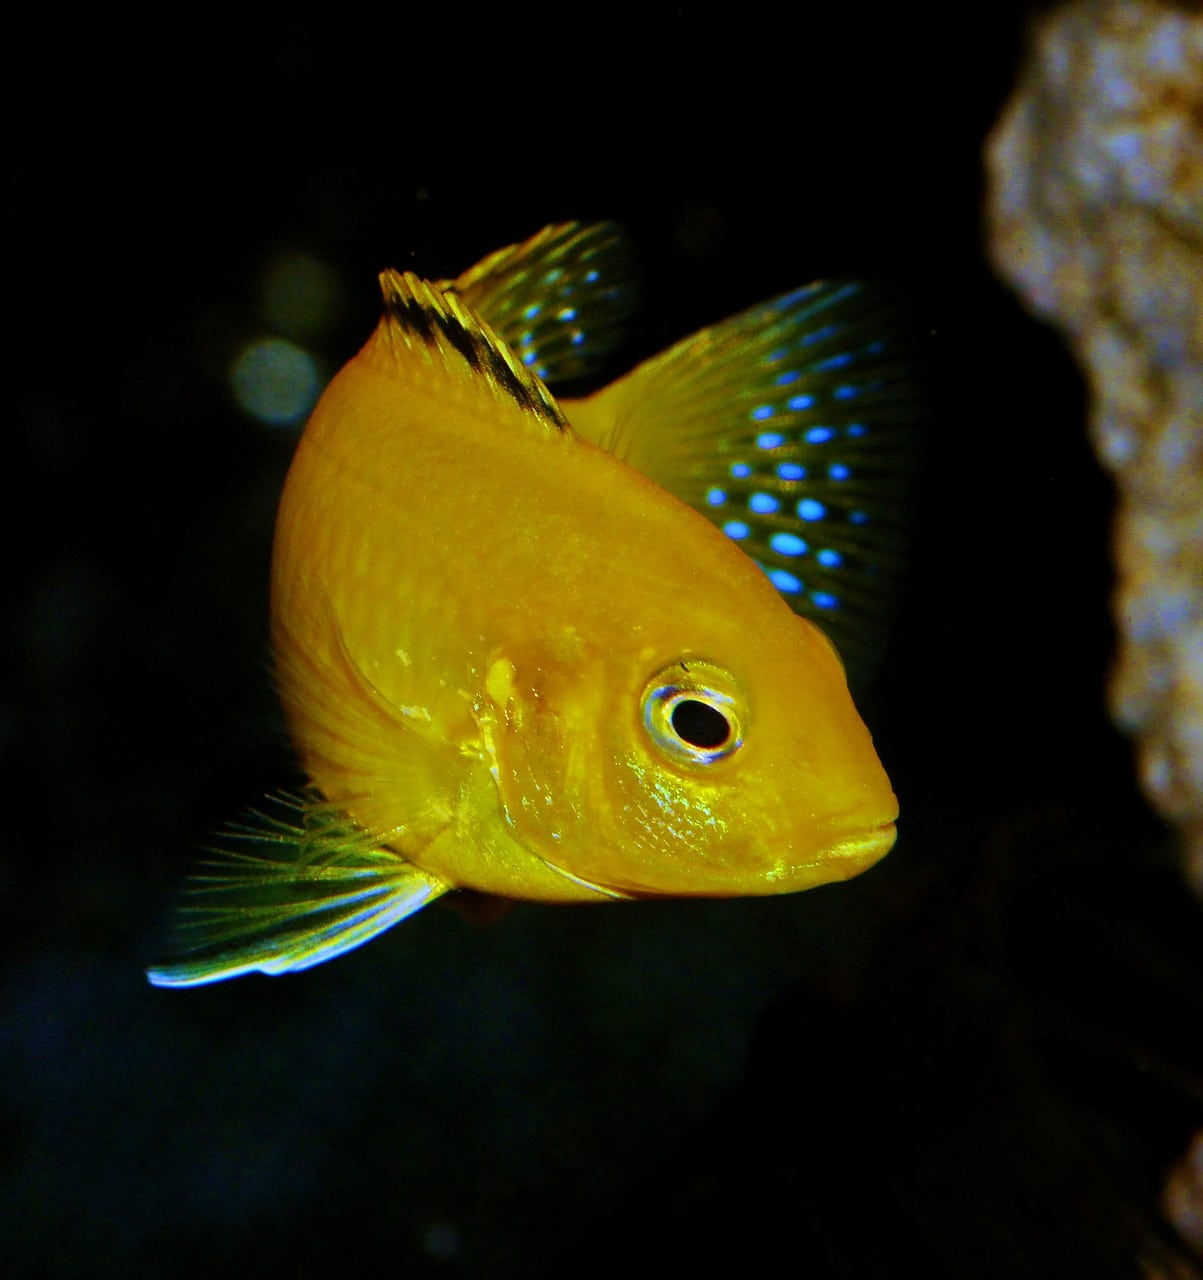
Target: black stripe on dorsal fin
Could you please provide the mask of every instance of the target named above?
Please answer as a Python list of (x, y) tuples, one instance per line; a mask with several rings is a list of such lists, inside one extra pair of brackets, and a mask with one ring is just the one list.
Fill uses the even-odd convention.
[(505, 342), (454, 293), (444, 293), (411, 273), (388, 269), (379, 276), (384, 302), (383, 326), (390, 341), (399, 341), (411, 350), (420, 349), (445, 357), (453, 351), (496, 392), (556, 431), (568, 431), (568, 424), (560, 408), (541, 380), (520, 362)]

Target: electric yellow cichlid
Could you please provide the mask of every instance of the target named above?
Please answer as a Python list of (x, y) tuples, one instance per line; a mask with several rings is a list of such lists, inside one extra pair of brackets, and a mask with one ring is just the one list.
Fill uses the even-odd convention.
[(789, 893), (858, 874), (885, 854), (895, 839), (896, 800), (849, 693), (840, 659), (815, 618), (843, 641), (870, 627), (896, 540), (887, 495), (905, 465), (888, 452), (915, 414), (916, 394), (888, 302), (860, 283), (811, 285), (690, 337), (587, 399), (557, 403), (546, 384), (587, 375), (613, 346), (633, 298), (628, 244), (613, 224), (564, 224), (491, 256), (457, 280), (428, 283), (409, 273), (383, 273), (384, 314), (372, 338), (327, 387), (302, 436), (279, 505), (272, 574), (272, 642), (279, 689), (310, 790), (275, 817), (256, 813), (195, 879), (178, 917), (177, 958), (147, 972), (156, 985), (196, 985), (246, 972), (299, 970), (357, 946), (450, 889), (539, 902)]

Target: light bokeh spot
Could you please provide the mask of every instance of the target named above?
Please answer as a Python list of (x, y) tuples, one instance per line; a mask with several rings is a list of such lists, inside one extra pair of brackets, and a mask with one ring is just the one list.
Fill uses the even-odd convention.
[(291, 426), (303, 419), (312, 408), (322, 388), (322, 379), (315, 359), (306, 351), (288, 340), (276, 337), (261, 337), (245, 346), (232, 365), (230, 376), (233, 393), (240, 407), (251, 416), (273, 426)]

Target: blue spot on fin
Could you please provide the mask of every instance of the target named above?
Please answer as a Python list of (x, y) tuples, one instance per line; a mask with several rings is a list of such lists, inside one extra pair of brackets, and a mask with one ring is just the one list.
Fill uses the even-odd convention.
[(625, 323), (635, 308), (638, 292), (633, 252), (626, 234), (614, 223), (572, 223), (548, 226), (529, 239), (493, 253), (453, 281), (439, 281), (440, 288), (457, 293), (529, 367), (536, 368), (543, 380), (551, 384), (592, 375), (620, 342)]

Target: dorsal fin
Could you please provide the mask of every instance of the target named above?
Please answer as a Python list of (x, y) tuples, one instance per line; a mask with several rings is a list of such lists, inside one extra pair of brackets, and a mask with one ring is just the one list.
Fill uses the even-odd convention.
[(690, 336), (583, 402), (566, 402), (575, 433), (618, 456), (698, 511), (738, 544), (763, 569), (791, 607), (829, 633), (847, 664), (853, 686), (867, 678), (883, 648), (902, 579), (919, 435), (927, 413), (925, 364), (914, 321), (900, 297), (889, 287), (854, 280), (815, 283), (771, 299)]
[(621, 339), (624, 324), (634, 309), (638, 292), (633, 250), (623, 230), (614, 223), (569, 223), (549, 225), (527, 240), (496, 251), (452, 281), (436, 282), (443, 292), (455, 292), (500, 335), (526, 367), (550, 384), (592, 376)]
[(543, 427), (560, 432), (569, 431), (568, 423), (554, 398), (536, 374), (524, 366), (491, 328), (454, 293), (445, 293), (411, 273), (388, 269), (379, 276), (384, 302), (384, 312), (378, 333), (392, 346), (402, 345), (408, 352), (421, 353), (438, 363), (461, 362), (482, 378), (495, 395), (535, 418)]

